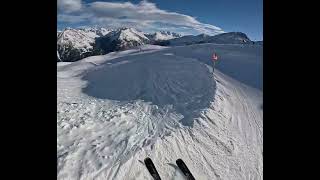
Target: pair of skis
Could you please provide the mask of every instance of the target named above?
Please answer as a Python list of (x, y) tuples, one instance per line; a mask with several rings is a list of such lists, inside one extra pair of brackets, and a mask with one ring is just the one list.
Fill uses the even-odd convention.
[[(146, 158), (144, 161), (147, 168), (151, 175), (154, 179), (155, 180), (161, 180), (160, 176), (155, 167), (155, 166), (150, 158)], [(190, 171), (186, 165), (183, 161), (182, 159), (177, 159), (176, 162), (177, 165), (184, 175), (186, 176), (187, 180), (195, 180), (195, 179)]]

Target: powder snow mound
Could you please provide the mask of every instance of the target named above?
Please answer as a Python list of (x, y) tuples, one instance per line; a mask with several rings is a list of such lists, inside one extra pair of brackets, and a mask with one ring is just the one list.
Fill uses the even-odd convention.
[[(115, 63), (111, 65), (105, 65), (97, 70), (87, 74), (84, 78), (88, 83), (88, 87), (84, 88), (83, 92), (89, 95), (97, 98), (123, 101), (144, 100), (160, 107), (169, 106), (173, 106), (173, 109), (187, 117), (193, 112), (197, 110), (207, 108), (214, 96), (215, 82), (212, 78), (208, 67), (204, 64), (196, 60), (177, 56), (169, 58), (165, 55), (160, 55), (155, 56), (146, 54), (133, 57), (128, 61), (128, 57), (117, 59)], [(192, 124), (186, 118), (181, 122), (185, 125)]]

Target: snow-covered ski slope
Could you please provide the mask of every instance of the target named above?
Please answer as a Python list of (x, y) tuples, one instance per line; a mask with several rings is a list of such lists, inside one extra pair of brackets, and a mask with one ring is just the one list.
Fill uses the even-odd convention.
[[(263, 141), (262, 78), (262, 46), (250, 45), (226, 45), (202, 44), (198, 45), (176, 47), (144, 46), (141, 51), (137, 49), (110, 53), (106, 55), (89, 57), (77, 62), (69, 63), (60, 62), (57, 66), (57, 95), (58, 99), (57, 126), (57, 164), (58, 179), (153, 179), (142, 162), (147, 156), (152, 159), (162, 179), (176, 180), (185, 178), (175, 163), (179, 157), (183, 160), (197, 180), (228, 179), (232, 180), (245, 179), (263, 179)], [(220, 58), (213, 75), (210, 60), (212, 50), (216, 51)]]

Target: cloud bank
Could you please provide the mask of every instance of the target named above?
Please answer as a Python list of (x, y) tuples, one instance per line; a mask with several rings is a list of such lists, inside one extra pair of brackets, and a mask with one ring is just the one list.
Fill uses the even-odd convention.
[(68, 13), (80, 10), (82, 6), (82, 4), (81, 0), (57, 0), (57, 4), (58, 12), (63, 12)]
[(144, 0), (137, 4), (134, 4), (130, 2), (100, 2), (98, 1), (90, 3), (84, 3), (79, 0), (58, 0), (58, 23), (69, 24), (71, 25), (80, 23), (90, 25), (97, 25), (112, 28), (127, 27), (131, 27), (147, 31), (154, 31), (170, 29), (185, 34), (190, 34), (191, 32), (202, 33), (213, 35), (225, 32), (220, 28), (210, 24), (201, 23), (193, 17), (183, 14), (174, 12), (170, 12), (158, 8), (155, 3), (152, 3)]

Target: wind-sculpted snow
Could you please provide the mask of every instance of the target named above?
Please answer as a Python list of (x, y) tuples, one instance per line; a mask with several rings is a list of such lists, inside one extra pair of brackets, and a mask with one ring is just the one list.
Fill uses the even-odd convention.
[(160, 107), (173, 106), (172, 108), (186, 117), (181, 121), (185, 126), (194, 124), (187, 118), (194, 112), (208, 107), (214, 95), (215, 87), (215, 83), (209, 71), (208, 67), (194, 59), (184, 58), (177, 56), (169, 57), (165, 55), (137, 55), (128, 59), (128, 57), (119, 58), (112, 61), (95, 71), (89, 73), (83, 78), (88, 82), (88, 86), (84, 89), (84, 93), (97, 98), (107, 99), (121, 101), (144, 100)]
[[(257, 47), (250, 45), (238, 45), (228, 46), (208, 44), (168, 48), (156, 46), (142, 46), (141, 50), (135, 49), (98, 56), (88, 57), (76, 62), (67, 62), (58, 63), (57, 76), (57, 179), (79, 180), (94, 179), (108, 180), (137, 179), (152, 179), (143, 162), (144, 158), (149, 157), (153, 160), (162, 179), (181, 180), (185, 179), (175, 164), (175, 159), (182, 158), (196, 179), (205, 180), (263, 179), (263, 133), (262, 86), (257, 82), (258, 78), (262, 78), (262, 58), (262, 46)], [(216, 50), (221, 58), (213, 74), (210, 65), (210, 58), (212, 49)]]

